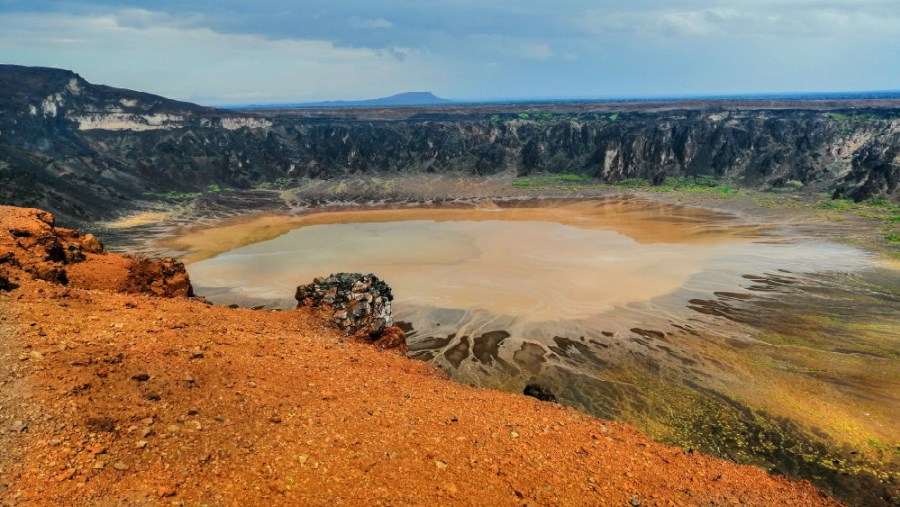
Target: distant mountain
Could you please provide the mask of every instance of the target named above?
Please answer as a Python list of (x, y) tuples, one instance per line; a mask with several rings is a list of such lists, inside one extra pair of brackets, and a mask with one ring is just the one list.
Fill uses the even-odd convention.
[(244, 106), (239, 109), (283, 109), (306, 108), (343, 108), (366, 107), (394, 107), (447, 105), (455, 101), (438, 97), (430, 92), (424, 91), (422, 92), (407, 92), (381, 98), (355, 101), (345, 101), (347, 100), (302, 103), (270, 104)]

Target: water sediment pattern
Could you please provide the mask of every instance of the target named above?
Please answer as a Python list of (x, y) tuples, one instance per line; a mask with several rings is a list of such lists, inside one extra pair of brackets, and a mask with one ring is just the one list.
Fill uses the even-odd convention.
[(561, 402), (604, 417), (631, 422), (661, 440), (702, 450), (812, 481), (851, 503), (889, 505), (897, 493), (900, 326), (900, 275), (860, 250), (823, 240), (788, 238), (780, 230), (747, 224), (730, 215), (631, 199), (451, 210), (418, 209), (328, 213), (283, 219), (287, 234), (226, 252), (188, 266), (198, 292), (219, 303), (291, 308), (294, 287), (319, 275), (341, 271), (375, 272), (395, 289), (395, 318), (406, 323), (412, 356), (436, 364), (460, 381), (518, 391), (531, 381), (550, 388)]

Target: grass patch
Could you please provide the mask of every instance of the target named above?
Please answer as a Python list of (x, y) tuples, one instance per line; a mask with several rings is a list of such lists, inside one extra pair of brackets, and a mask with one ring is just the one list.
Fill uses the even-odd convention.
[(181, 201), (193, 199), (203, 194), (200, 192), (186, 192), (170, 191), (165, 193), (145, 192), (143, 194), (144, 196), (161, 199), (169, 201)]
[(847, 199), (822, 199), (815, 204), (817, 208), (841, 214), (850, 214), (880, 221), (882, 226), (882, 233), (886, 241), (891, 245), (900, 246), (900, 209), (900, 205), (896, 205), (882, 198), (875, 198), (864, 201), (857, 202)]
[(667, 192), (674, 191), (714, 193), (726, 195), (737, 193), (736, 189), (715, 178), (704, 176), (685, 176), (687, 177), (667, 178), (662, 184), (654, 185), (651, 181), (640, 178), (629, 178), (616, 183), (615, 186), (625, 188), (656, 192)]
[(875, 115), (870, 113), (848, 114), (833, 112), (823, 113), (824, 117), (833, 121), (844, 123), (853, 121), (868, 120), (876, 119), (878, 117)]
[(219, 185), (214, 183), (207, 186), (203, 192), (182, 192), (178, 191), (158, 192), (144, 192), (143, 195), (147, 197), (165, 200), (168, 201), (185, 201), (194, 199), (204, 194), (210, 193), (233, 192), (236, 190), (230, 187), (222, 187)]
[(682, 191), (687, 192), (703, 192), (726, 196), (738, 193), (737, 189), (733, 188), (714, 178), (706, 177), (689, 177), (669, 178), (663, 184), (655, 185), (649, 180), (638, 178), (625, 179), (614, 184), (603, 183), (595, 180), (587, 175), (570, 172), (555, 174), (544, 174), (526, 177), (520, 177), (513, 180), (512, 186), (516, 188), (525, 189), (558, 188), (570, 190), (582, 190), (588, 188), (622, 188), (636, 190), (656, 192)]
[(516, 178), (512, 182), (512, 187), (525, 189), (530, 188), (564, 187), (569, 186), (587, 184), (592, 180), (589, 176), (583, 174), (569, 173), (560, 173), (558, 174), (545, 174), (527, 177)]

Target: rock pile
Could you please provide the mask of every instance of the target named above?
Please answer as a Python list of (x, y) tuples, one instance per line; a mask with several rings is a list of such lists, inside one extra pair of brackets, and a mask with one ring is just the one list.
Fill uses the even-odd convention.
[(389, 286), (373, 274), (349, 273), (336, 273), (325, 277), (317, 277), (311, 284), (298, 286), (295, 296), (298, 302), (298, 308), (309, 307), (321, 316), (332, 323), (346, 334), (366, 338), (380, 348), (406, 348), (405, 334), (393, 324), (391, 313), (392, 292)]
[[(59, 284), (91, 289), (103, 288), (125, 292), (153, 294), (164, 297), (192, 297), (192, 288), (183, 264), (173, 259), (135, 259), (107, 252), (101, 242), (91, 234), (82, 235), (76, 230), (55, 227), (55, 218), (49, 213), (36, 209), (0, 206), (0, 290), (11, 290), (22, 277), (37, 279)], [(118, 276), (123, 269), (127, 274), (127, 278)]]

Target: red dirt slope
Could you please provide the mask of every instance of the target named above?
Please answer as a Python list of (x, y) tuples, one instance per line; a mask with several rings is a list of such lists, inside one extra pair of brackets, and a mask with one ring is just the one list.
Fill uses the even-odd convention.
[[(304, 311), (273, 312), (230, 309), (184, 299), (114, 292), (128, 285), (95, 269), (70, 278), (85, 288), (102, 279), (107, 289), (79, 289), (31, 278), (10, 262), (4, 263), (16, 288), (0, 294), (0, 505), (647, 505), (839, 505), (805, 482), (793, 482), (752, 468), (654, 443), (629, 426), (602, 421), (547, 402), (453, 383), (428, 365), (360, 343), (349, 342)], [(0, 207), (0, 233), (10, 230), (9, 218), (21, 219), (20, 212)], [(116, 256), (107, 256), (110, 273), (123, 274)]]

